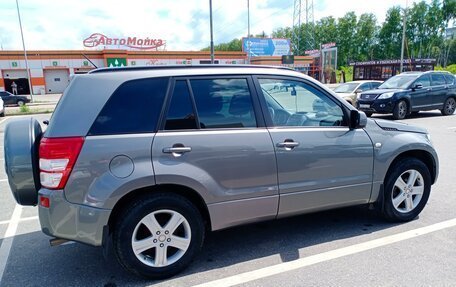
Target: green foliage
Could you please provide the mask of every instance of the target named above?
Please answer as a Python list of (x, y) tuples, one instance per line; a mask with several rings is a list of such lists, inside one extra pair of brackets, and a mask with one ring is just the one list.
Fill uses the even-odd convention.
[(24, 104), (25, 105), (20, 106), (19, 108), (21, 113), (29, 113), (30, 111), (30, 110), (29, 106), (28, 106)]
[[(314, 24), (302, 24), (296, 32), (299, 36), (299, 55), (303, 55), (305, 50), (312, 49), (318, 49), (322, 43), (336, 42), (338, 49), (338, 66), (346, 66), (353, 61), (359, 61), (389, 59), (400, 59), (403, 23), (405, 12), (400, 6), (394, 6), (387, 11), (385, 21), (379, 25), (375, 16), (369, 12), (358, 16), (353, 12), (346, 13), (343, 17), (336, 19), (331, 16), (322, 18)], [(404, 58), (436, 58), (438, 63), (444, 66), (456, 63), (456, 39), (450, 40), (444, 40), (444, 29), (452, 22), (456, 23), (456, 0), (437, 0), (421, 1), (409, 5), (406, 15), (406, 42), (404, 54)], [(228, 43), (223, 43), (215, 46), (216, 51), (242, 51), (241, 39), (235, 39)], [(293, 28), (283, 27), (272, 32), (272, 37), (293, 39)], [(305, 31), (313, 31), (315, 42), (314, 48), (306, 46), (308, 38)], [(256, 37), (267, 37), (264, 32)]]
[(436, 65), (435, 70), (447, 71), (451, 73), (456, 75), (456, 64), (451, 64), (453, 65), (450, 65), (444, 68), (441, 66), (437, 66)]
[[(234, 39), (227, 43), (223, 43), (216, 45), (214, 45), (214, 51), (242, 51), (242, 43), (241, 39)], [(210, 51), (210, 45), (209, 47), (203, 48), (202, 51)]]

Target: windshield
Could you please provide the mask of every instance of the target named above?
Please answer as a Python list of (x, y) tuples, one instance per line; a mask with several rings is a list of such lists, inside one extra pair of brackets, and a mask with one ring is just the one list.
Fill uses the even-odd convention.
[(406, 89), (410, 84), (412, 82), (417, 78), (417, 75), (399, 75), (391, 78), (386, 81), (381, 85), (377, 88), (382, 89)]
[(339, 93), (352, 93), (359, 84), (360, 83), (347, 83), (343, 84), (334, 89), (334, 92)]

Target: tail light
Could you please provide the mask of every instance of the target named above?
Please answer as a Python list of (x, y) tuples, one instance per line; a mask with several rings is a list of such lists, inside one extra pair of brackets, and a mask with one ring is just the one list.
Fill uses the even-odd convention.
[(66, 138), (42, 138), (39, 148), (40, 181), (42, 186), (51, 189), (63, 189), (65, 186), (80, 152), (84, 142), (84, 137), (68, 137)]

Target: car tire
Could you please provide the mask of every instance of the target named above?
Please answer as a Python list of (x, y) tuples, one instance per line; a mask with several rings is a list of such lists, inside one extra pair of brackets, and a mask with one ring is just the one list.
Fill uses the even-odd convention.
[(455, 98), (449, 97), (451, 98), (446, 99), (446, 100), (444, 104), (443, 109), (439, 110), (441, 111), (442, 115), (451, 115), (455, 112), (456, 106), (456, 102)]
[(389, 221), (396, 222), (404, 222), (412, 220), (422, 211), (428, 200), (430, 194), (431, 184), (431, 176), (428, 168), (423, 162), (415, 158), (404, 158), (395, 163), (391, 168), (386, 177), (384, 183), (384, 191), (382, 215)]
[[(139, 198), (135, 201), (117, 217), (112, 237), (114, 250), (118, 260), (125, 269), (137, 275), (152, 279), (162, 279), (170, 277), (178, 273), (188, 266), (201, 248), (203, 243), (205, 232), (202, 216), (196, 207), (187, 199), (179, 195), (167, 193), (158, 193), (145, 197)], [(170, 230), (166, 229), (167, 225), (175, 223)]]
[(5, 113), (4, 108), (2, 113), (0, 113), (0, 117), (5, 117)]
[(404, 100), (400, 100), (395, 106), (393, 110), (393, 118), (396, 120), (401, 120), (405, 118), (408, 112), (408, 104)]
[(365, 113), (367, 117), (371, 117), (373, 113), (371, 112), (363, 112)]
[(25, 102), (21, 100), (18, 100), (17, 103), (18, 106), (22, 106), (25, 105)]

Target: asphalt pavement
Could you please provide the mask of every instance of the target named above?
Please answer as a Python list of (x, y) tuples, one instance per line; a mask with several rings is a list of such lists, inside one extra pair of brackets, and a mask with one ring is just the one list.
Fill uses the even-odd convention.
[[(11, 194), (4, 171), (3, 152), (3, 133), (6, 121), (15, 120), (8, 117), (0, 121), (0, 286), (196, 286), (417, 286), (456, 286), (456, 190), (455, 186), (456, 140), (456, 115), (445, 117), (436, 112), (421, 112), (418, 116), (402, 120), (407, 123), (428, 128), (440, 158), (440, 173), (438, 181), (433, 187), (429, 201), (419, 218), (409, 223), (399, 224), (388, 223), (364, 206), (354, 207), (300, 216), (233, 228), (208, 234), (202, 251), (190, 267), (181, 274), (165, 281), (151, 281), (132, 276), (121, 268), (111, 253), (105, 261), (101, 249), (76, 243), (54, 247), (49, 247), (49, 238), (40, 231), (36, 207), (17, 207)], [(41, 121), (49, 118), (50, 114), (35, 116)], [(388, 115), (377, 117), (391, 119)]]

